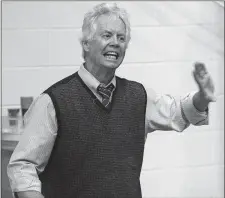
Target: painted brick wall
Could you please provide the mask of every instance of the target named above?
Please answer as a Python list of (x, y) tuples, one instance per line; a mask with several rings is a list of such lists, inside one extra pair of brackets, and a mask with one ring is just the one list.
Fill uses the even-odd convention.
[[(159, 93), (169, 93), (178, 96), (197, 89), (192, 76), (193, 62), (198, 61), (205, 62), (209, 71), (214, 79), (218, 101), (210, 105), (210, 122), (209, 126), (196, 127), (192, 126), (182, 133), (171, 132), (156, 132), (148, 135), (141, 178), (143, 197), (147, 198), (154, 197), (203, 197), (207, 198), (216, 197), (223, 197), (224, 171), (224, 160), (223, 156), (224, 148), (224, 110), (224, 45), (224, 8), (215, 2), (200, 2), (195, 1), (189, 2), (132, 2), (118, 2), (122, 7), (126, 8), (130, 15), (132, 30), (131, 34), (132, 38), (124, 63), (117, 71), (117, 75), (144, 83), (146, 87), (151, 87)], [(4, 1), (2, 7), (2, 20), (3, 24), (2, 39), (2, 52), (3, 74), (2, 78), (3, 88), (2, 93), (3, 115), (7, 107), (18, 107), (20, 103), (20, 96), (37, 96), (51, 84), (76, 71), (82, 62), (79, 40), (81, 27), (84, 13), (90, 8), (100, 2), (49, 2), (28, 2)]]

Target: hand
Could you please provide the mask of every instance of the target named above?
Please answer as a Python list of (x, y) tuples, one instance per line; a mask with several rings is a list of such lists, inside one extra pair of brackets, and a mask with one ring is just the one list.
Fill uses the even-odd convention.
[(194, 78), (199, 87), (200, 91), (201, 94), (203, 98), (209, 102), (214, 102), (216, 101), (216, 97), (214, 95), (214, 90), (215, 90), (213, 82), (211, 77), (207, 71), (205, 65), (203, 63), (197, 62), (196, 62), (194, 66), (195, 66), (195, 70), (193, 72)]

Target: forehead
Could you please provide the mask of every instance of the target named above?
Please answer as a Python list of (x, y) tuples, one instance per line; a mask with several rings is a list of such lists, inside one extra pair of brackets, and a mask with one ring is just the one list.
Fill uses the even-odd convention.
[(96, 27), (96, 32), (109, 31), (113, 32), (117, 32), (125, 34), (126, 28), (124, 23), (122, 19), (118, 16), (114, 14), (103, 14), (97, 18), (95, 23)]

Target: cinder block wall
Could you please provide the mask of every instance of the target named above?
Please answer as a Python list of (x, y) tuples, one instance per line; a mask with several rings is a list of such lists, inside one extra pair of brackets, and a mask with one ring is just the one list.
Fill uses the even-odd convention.
[[(216, 88), (217, 102), (210, 105), (210, 122), (209, 126), (196, 127), (192, 126), (182, 133), (170, 132), (156, 132), (148, 135), (141, 178), (143, 197), (147, 198), (160, 197), (202, 197), (206, 198), (223, 197), (224, 171), (224, 131), (224, 110), (224, 84), (224, 8), (215, 2), (186, 1), (178, 2), (117, 2), (129, 12), (132, 27), (132, 39), (123, 64), (117, 71), (117, 75), (145, 83), (146, 88), (152, 88), (159, 93), (168, 93), (179, 96), (198, 89), (192, 76), (193, 65), (194, 61), (204, 61), (213, 78)], [(2, 21), (3, 28), (2, 35), (2, 58), (3, 74), (2, 78), (3, 88), (2, 92), (3, 114), (5, 114), (5, 109), (11, 107), (18, 107), (20, 103), (20, 96), (37, 96), (53, 83), (70, 74), (77, 71), (82, 61), (79, 40), (81, 27), (84, 13), (99, 2), (49, 2), (28, 2), (4, 1), (2, 5)]]

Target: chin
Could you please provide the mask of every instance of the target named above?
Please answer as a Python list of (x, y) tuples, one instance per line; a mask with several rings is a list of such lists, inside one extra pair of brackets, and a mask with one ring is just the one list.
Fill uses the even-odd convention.
[(117, 62), (119, 61), (113, 62), (107, 62), (109, 61), (105, 62), (102, 64), (103, 66), (108, 68), (115, 69), (119, 67), (122, 62)]
[(107, 67), (105, 68), (113, 69), (117, 69), (119, 66), (119, 64), (107, 64), (103, 66)]

